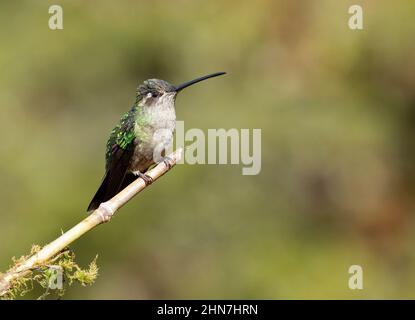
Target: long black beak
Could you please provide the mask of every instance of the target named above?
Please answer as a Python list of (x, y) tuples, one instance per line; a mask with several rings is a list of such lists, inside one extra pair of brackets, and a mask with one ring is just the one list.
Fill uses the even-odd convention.
[(215, 73), (197, 78), (193, 80), (186, 82), (177, 86), (175, 86), (175, 90), (174, 91), (178, 92), (182, 90), (187, 87), (199, 82), (210, 78), (215, 77), (226, 74), (225, 72), (218, 72), (216, 73)]

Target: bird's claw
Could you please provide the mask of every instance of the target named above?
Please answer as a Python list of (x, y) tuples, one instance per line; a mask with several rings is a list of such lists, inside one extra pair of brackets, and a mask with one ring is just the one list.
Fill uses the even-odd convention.
[(162, 161), (168, 168), (169, 169), (171, 169), (173, 165), (173, 159), (169, 158), (171, 157), (165, 156), (167, 157), (164, 157)]
[(140, 173), (142, 172), (137, 172), (136, 174), (139, 178), (143, 179), (146, 185), (147, 186), (153, 183), (153, 181), (154, 181), (152, 177), (146, 174)]

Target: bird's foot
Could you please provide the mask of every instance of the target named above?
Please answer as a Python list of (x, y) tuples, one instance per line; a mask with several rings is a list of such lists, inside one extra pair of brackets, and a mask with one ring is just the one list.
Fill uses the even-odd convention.
[(135, 175), (140, 178), (143, 179), (146, 185), (147, 186), (153, 183), (153, 181), (154, 181), (152, 177), (146, 174), (144, 174), (140, 172), (134, 172)]
[(171, 168), (173, 165), (173, 159), (169, 158), (171, 157), (165, 156), (162, 160), (162, 162), (169, 168), (167, 169), (171, 169)]

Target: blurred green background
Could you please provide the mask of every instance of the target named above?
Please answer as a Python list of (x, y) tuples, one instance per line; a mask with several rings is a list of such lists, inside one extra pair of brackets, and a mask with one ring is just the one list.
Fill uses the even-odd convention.
[[(44, 245), (85, 217), (85, 209), (103, 176), (105, 143), (111, 129), (134, 102), (136, 86), (147, 78), (160, 78), (176, 84), (215, 71), (227, 71), (228, 75), (193, 87), (177, 97), (177, 120), (184, 120), (187, 128), (262, 128), (262, 172), (256, 176), (241, 176), (242, 165), (180, 165), (124, 207), (111, 222), (89, 233), (71, 246), (80, 264), (86, 266), (98, 252), (100, 275), (92, 287), (73, 286), (64, 298), (98, 299), (197, 298), (415, 298), (415, 238), (414, 234), (415, 146), (415, 30), (413, 1), (282, 1), (270, 0), (248, 1), (161, 1), (1, 1), (0, 6), (0, 135), (0, 270), (7, 270), (12, 257), (27, 253), (33, 243)], [(363, 5), (365, 30), (353, 31), (348, 28), (348, 7), (354, 4)], [(349, 265), (362, 265), (364, 273), (364, 290), (348, 290)], [(48, 9), (53, 3), (63, 6), (63, 30), (51, 31), (48, 27)], [(35, 298), (39, 291), (25, 297)]]

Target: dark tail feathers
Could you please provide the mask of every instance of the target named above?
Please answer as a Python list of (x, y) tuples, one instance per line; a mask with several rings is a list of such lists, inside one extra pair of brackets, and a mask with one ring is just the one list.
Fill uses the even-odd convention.
[(107, 172), (104, 177), (100, 186), (90, 203), (87, 210), (88, 212), (97, 209), (102, 202), (106, 202), (127, 186), (134, 180), (136, 179), (136, 175), (129, 173), (122, 177), (115, 175), (111, 174), (111, 172)]

